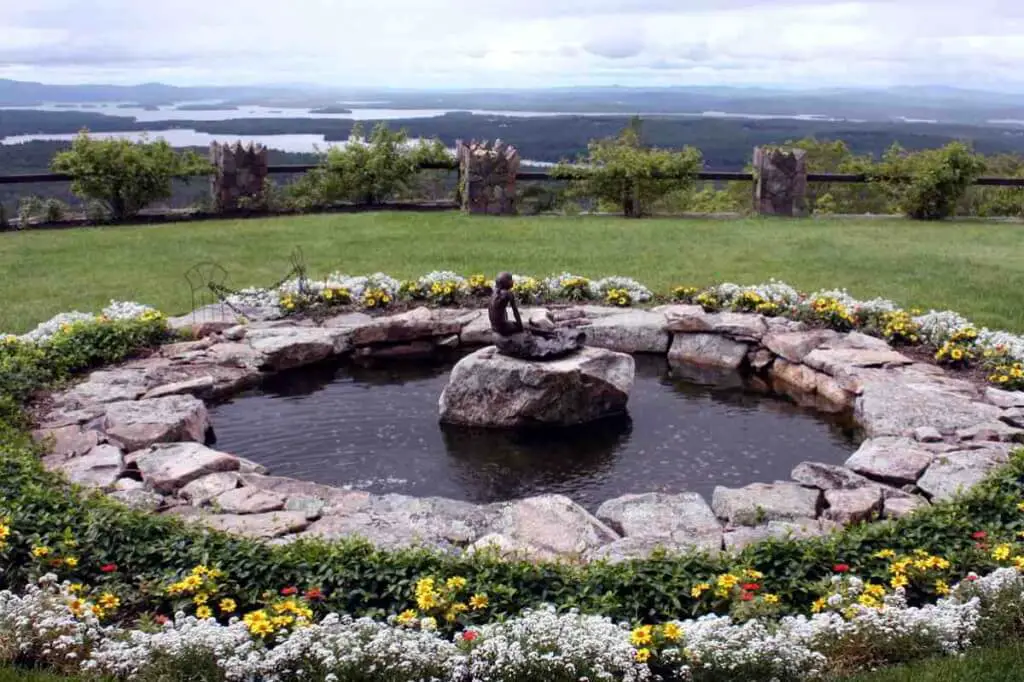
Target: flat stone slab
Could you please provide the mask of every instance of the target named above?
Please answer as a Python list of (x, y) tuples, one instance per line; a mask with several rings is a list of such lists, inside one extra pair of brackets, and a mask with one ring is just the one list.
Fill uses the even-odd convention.
[(107, 409), (104, 421), (104, 430), (107, 435), (125, 446), (125, 450), (138, 450), (155, 443), (187, 441), (202, 442), (209, 427), (209, 415), (203, 402), (191, 396), (176, 395), (160, 398), (112, 403)]
[(668, 330), (675, 333), (710, 333), (752, 340), (760, 340), (768, 330), (766, 323), (760, 315), (728, 312), (707, 313), (699, 306), (673, 306), (662, 310), (667, 318)]
[(714, 489), (712, 507), (717, 517), (726, 520), (732, 525), (754, 526), (773, 521), (790, 521), (794, 519), (816, 518), (821, 511), (823, 502), (821, 491), (801, 486), (791, 482), (777, 482), (773, 483), (756, 483), (740, 488), (733, 489), (718, 486)]
[(911, 514), (920, 509), (930, 506), (928, 502), (925, 498), (918, 496), (909, 496), (902, 498), (889, 498), (884, 501), (883, 510), (883, 517), (887, 519), (896, 519), (903, 518)]
[(519, 543), (525, 543), (545, 553), (561, 557), (582, 558), (587, 552), (620, 538), (617, 533), (570, 499), (561, 495), (546, 495), (524, 499), (495, 506), (496, 516), (488, 528), (488, 534), (498, 534)]
[(222, 493), (211, 501), (211, 505), (220, 512), (231, 514), (256, 514), (277, 511), (285, 508), (285, 498), (277, 494), (250, 488), (235, 488)]
[(41, 429), (33, 432), (33, 438), (38, 442), (50, 442), (49, 450), (51, 454), (63, 457), (73, 457), (86, 454), (94, 447), (100, 444), (101, 433), (95, 430), (84, 430), (80, 425), (70, 425), (52, 429)]
[(590, 324), (579, 328), (587, 334), (586, 345), (626, 353), (643, 353), (666, 354), (670, 343), (670, 335), (666, 328), (666, 319), (664, 315), (646, 311), (633, 311), (629, 312), (600, 316)]
[(732, 370), (738, 369), (746, 358), (749, 348), (747, 344), (735, 341), (719, 334), (697, 333), (680, 333), (675, 335), (668, 353), (669, 362), (673, 364), (686, 364)]
[(358, 347), (372, 344), (397, 343), (428, 339), (440, 336), (458, 335), (464, 327), (480, 317), (480, 311), (468, 310), (457, 311), (420, 307), (411, 311), (396, 315), (374, 318), (372, 322), (355, 328), (352, 333), (351, 340), (352, 345)]
[(1004, 409), (1015, 408), (1024, 408), (1024, 391), (1006, 391), (991, 387), (987, 387), (984, 394), (986, 400), (990, 403)]
[(827, 507), (824, 513), (824, 518), (842, 524), (860, 523), (873, 520), (881, 515), (883, 504), (883, 493), (881, 488), (877, 486), (864, 486), (853, 489), (839, 489), (827, 490), (824, 494)]
[(598, 519), (626, 538), (658, 538), (664, 543), (676, 549), (687, 547), (718, 551), (722, 545), (722, 527), (711, 508), (699, 494), (693, 493), (670, 494), (647, 493), (624, 496), (607, 501), (600, 506), (596, 514)]
[(1010, 446), (997, 446), (987, 448), (956, 451), (938, 455), (917, 483), (918, 487), (934, 501), (942, 501), (951, 499), (961, 493), (966, 492), (986, 478), (993, 470), (1009, 462)]
[(243, 515), (223, 514), (203, 515), (195, 518), (199, 522), (218, 530), (254, 538), (276, 538), (288, 534), (301, 532), (309, 526), (310, 522), (303, 512), (276, 511), (268, 513)]
[(124, 470), (124, 461), (122, 451), (114, 445), (96, 445), (84, 455), (63, 461), (59, 468), (71, 482), (91, 488), (109, 489), (113, 487)]
[(617, 564), (631, 561), (648, 559), (655, 554), (662, 554), (669, 557), (691, 554), (696, 550), (708, 550), (719, 551), (721, 547), (721, 538), (719, 538), (719, 545), (713, 548), (707, 547), (696, 547), (689, 543), (676, 544), (670, 538), (663, 536), (633, 536), (622, 538), (587, 552), (583, 557), (586, 562), (601, 561), (611, 564)]
[(138, 489), (131, 490), (120, 490), (110, 493), (110, 497), (120, 502), (131, 509), (139, 511), (155, 512), (161, 508), (165, 502), (165, 498), (157, 493)]
[(816, 462), (802, 462), (791, 471), (791, 478), (802, 485), (818, 488), (824, 490), (850, 490), (868, 486), (877, 486), (874, 482), (846, 467)]
[(787, 521), (774, 521), (764, 524), (753, 526), (741, 526), (733, 528), (727, 528), (723, 536), (725, 549), (731, 551), (739, 551), (750, 545), (769, 540), (795, 540), (821, 537), (837, 529), (838, 525), (828, 521), (822, 521), (810, 518)]
[(216, 451), (197, 443), (178, 443), (170, 445), (155, 446), (135, 457), (135, 463), (146, 484), (155, 491), (166, 494), (173, 493), (190, 483), (211, 473), (237, 471), (239, 464), (238, 459), (228, 454)]
[(837, 333), (831, 330), (814, 330), (803, 332), (772, 332), (764, 336), (762, 340), (763, 345), (775, 355), (791, 363), (799, 363), (812, 351), (837, 337)]
[(184, 394), (197, 396), (211, 393), (215, 386), (216, 382), (213, 376), (209, 375), (205, 375), (183, 381), (166, 384), (157, 387), (148, 391), (143, 397), (144, 399), (157, 398), (172, 395)]
[(480, 350), (460, 360), (453, 369), (439, 401), (440, 419), (448, 423), (484, 427), (561, 426), (581, 424), (624, 412), (635, 377), (635, 362), (630, 355), (589, 347), (565, 358), (543, 362), (522, 360), (501, 355), (494, 346)]
[(321, 361), (335, 354), (348, 350), (345, 333), (336, 329), (292, 327), (251, 330), (247, 336), (247, 341), (254, 350), (262, 355), (261, 367), (273, 371), (280, 371), (300, 367)]
[(933, 461), (935, 454), (917, 442), (908, 438), (880, 437), (867, 440), (861, 446), (846, 462), (845, 466), (853, 471), (873, 479), (898, 486), (916, 482)]
[(196, 506), (201, 506), (222, 494), (239, 486), (240, 482), (240, 475), (233, 471), (228, 471), (208, 474), (196, 479), (185, 485), (178, 492), (178, 496)]

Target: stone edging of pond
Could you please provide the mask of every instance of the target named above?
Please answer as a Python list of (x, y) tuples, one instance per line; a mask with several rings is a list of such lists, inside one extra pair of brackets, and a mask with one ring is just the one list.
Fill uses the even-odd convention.
[(485, 310), (419, 308), (389, 317), (350, 312), (318, 323), (292, 319), (238, 324), (232, 315), (187, 316), (170, 321), (173, 327), (199, 329), (201, 340), (165, 345), (153, 356), (93, 372), (81, 383), (51, 396), (37, 412), (36, 438), (52, 438), (53, 448), (43, 463), (77, 483), (102, 490), (132, 507), (175, 516), (215, 528), (281, 543), (304, 537), (335, 539), (358, 535), (385, 549), (421, 545), (457, 552), (493, 547), (506, 555), (542, 560), (621, 560), (645, 556), (657, 548), (672, 552), (733, 550), (770, 537), (822, 535), (845, 524), (904, 515), (970, 487), (1004, 462), (1024, 436), (1024, 393), (981, 387), (899, 353), (882, 340), (856, 332), (839, 333), (784, 319), (744, 313), (708, 313), (696, 305), (666, 305), (646, 311), (584, 305), (573, 307), (524, 309), (524, 318), (581, 327), (589, 345), (619, 352), (664, 354), (673, 368), (684, 373), (750, 371), (755, 381), (823, 411), (851, 412), (867, 439), (842, 467), (806, 461), (793, 469), (792, 480), (758, 483), (735, 489), (716, 487), (710, 505), (697, 493), (628, 495), (605, 502), (594, 516), (563, 495), (547, 495), (485, 506), (447, 499), (372, 494), (268, 475), (264, 467), (202, 445), (211, 427), (204, 401), (221, 399), (257, 384), (267, 375), (341, 356), (365, 359), (430, 356), (440, 349), (486, 346), (492, 339)]

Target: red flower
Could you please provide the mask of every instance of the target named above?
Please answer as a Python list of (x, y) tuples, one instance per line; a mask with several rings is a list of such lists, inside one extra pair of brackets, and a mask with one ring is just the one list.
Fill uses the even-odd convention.
[(972, 538), (976, 540), (983, 540), (987, 538), (987, 532), (983, 531), (977, 531), (972, 534)]
[(753, 592), (758, 590), (762, 587), (756, 583), (747, 583), (742, 585), (742, 589), (744, 590)]
[(471, 630), (466, 630), (462, 635), (463, 641), (470, 642), (474, 641), (478, 636), (478, 632)]
[(849, 565), (845, 564), (837, 564), (833, 566), (833, 571), (837, 573), (845, 573), (850, 571)]
[(979, 578), (975, 575), (969, 575), (965, 578), (969, 581), (973, 582), (977, 580)]
[(319, 600), (323, 598), (323, 592), (318, 588), (312, 588), (307, 590), (304, 595), (306, 599), (311, 600)]
[(164, 615), (160, 614), (155, 617), (156, 624), (164, 625), (169, 622), (169, 618)]
[(119, 569), (115, 563), (104, 564), (100, 569), (102, 573), (110, 573), (115, 572)]
[(285, 596), (292, 596), (298, 594), (298, 588), (294, 586), (289, 586), (281, 589), (281, 594)]
[(977, 542), (979, 543), (975, 543), (975, 548), (983, 551), (988, 549), (988, 544), (983, 542)]
[(749, 601), (753, 600), (754, 596), (751, 592), (745, 591), (743, 592), (742, 592), (740, 597), (742, 601)]

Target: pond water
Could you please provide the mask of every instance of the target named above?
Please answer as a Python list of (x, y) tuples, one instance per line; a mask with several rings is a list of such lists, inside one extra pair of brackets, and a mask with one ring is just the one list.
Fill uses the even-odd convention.
[(711, 384), (699, 384), (673, 377), (664, 358), (637, 356), (636, 382), (629, 401), (629, 415), (563, 431), (523, 432), (489, 431), (442, 425), (438, 419), (438, 401), (453, 361), (391, 363), (370, 367), (334, 363), (271, 376), (262, 386), (211, 409), (217, 448), (263, 463), (273, 474), (373, 492), (448, 497), (480, 504), (549, 493), (565, 494), (593, 511), (602, 501), (628, 493), (693, 491), (709, 497), (716, 485), (740, 486), (757, 481), (787, 480), (793, 467), (805, 459), (840, 464), (855, 450), (855, 436), (848, 418), (823, 416), (782, 398), (747, 390), (736, 376)]

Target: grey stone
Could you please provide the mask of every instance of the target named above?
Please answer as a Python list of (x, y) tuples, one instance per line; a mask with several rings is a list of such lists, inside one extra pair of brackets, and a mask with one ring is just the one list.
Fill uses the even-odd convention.
[(329, 504), (342, 503), (354, 498), (363, 501), (368, 498), (368, 494), (363, 492), (351, 492), (316, 483), (283, 477), (270, 476), (259, 474), (242, 474), (240, 478), (243, 486), (274, 492), (286, 497), (298, 496), (322, 500)]
[(877, 485), (865, 477), (847, 468), (841, 466), (815, 462), (802, 462), (794, 468), (791, 474), (791, 478), (802, 485), (818, 488), (826, 491), (831, 490), (850, 490), (868, 486), (877, 487)]
[(171, 445), (155, 446), (137, 456), (135, 462), (146, 484), (155, 491), (167, 494), (173, 493), (190, 483), (211, 473), (237, 471), (239, 464), (238, 459), (228, 454), (216, 451), (197, 443), (176, 443)]
[(366, 313), (356, 312), (351, 312), (338, 315), (323, 321), (322, 326), (336, 328), (354, 328), (369, 325), (374, 322), (374, 318)]
[(1004, 409), (1013, 408), (1024, 408), (1024, 391), (1006, 391), (991, 387), (985, 389), (985, 399), (992, 404)]
[(443, 310), (434, 310), (424, 307), (420, 307), (405, 313), (384, 317), (375, 318), (372, 323), (366, 324), (353, 329), (351, 340), (352, 344), (357, 347), (373, 344), (388, 343), (400, 343), (448, 336), (461, 333), (463, 327), (478, 319), (480, 315), (479, 311), (463, 311), (455, 315)]
[(939, 430), (930, 426), (921, 426), (914, 429), (913, 435), (915, 440), (925, 443), (934, 443), (943, 441), (943, 437)]
[(240, 483), (239, 474), (233, 471), (213, 473), (198, 478), (183, 486), (178, 492), (178, 496), (196, 506), (201, 506), (225, 492), (237, 488)]
[(759, 372), (763, 371), (771, 365), (775, 359), (775, 355), (766, 349), (761, 348), (748, 353), (748, 361), (750, 365), (755, 371)]
[(1024, 428), (1024, 408), (1012, 408), (1004, 411), (1000, 418), (1001, 421), (1011, 426), (1018, 428)]
[(263, 362), (263, 355), (246, 343), (222, 343), (215, 345), (206, 351), (206, 358), (212, 363), (219, 366), (231, 367), (252, 370), (257, 370)]
[(138, 450), (155, 443), (182, 441), (203, 441), (209, 426), (209, 416), (203, 402), (191, 396), (174, 395), (161, 398), (113, 403), (107, 408), (103, 431), (124, 445), (126, 450)]
[(675, 334), (668, 355), (669, 362), (673, 364), (688, 364), (734, 370), (742, 365), (749, 348), (747, 344), (738, 342), (717, 334), (689, 333)]
[(1024, 442), (1024, 430), (1012, 426), (1002, 421), (991, 421), (965, 429), (958, 430), (955, 435), (959, 440), (969, 441), (1020, 442)]
[(488, 533), (498, 534), (519, 543), (526, 543), (544, 553), (561, 557), (581, 558), (587, 552), (619, 538), (618, 534), (567, 497), (560, 495), (546, 495), (519, 500), (496, 506), (496, 517), (488, 529)]
[(120, 502), (129, 508), (141, 511), (154, 512), (160, 509), (165, 504), (165, 499), (159, 494), (144, 490), (138, 489), (120, 490), (110, 493), (110, 497)]
[(215, 381), (213, 377), (209, 375), (205, 375), (189, 380), (162, 385), (148, 391), (143, 397), (145, 399), (155, 398), (178, 394), (201, 395), (211, 393), (215, 385)]
[(843, 489), (827, 490), (824, 494), (827, 507), (824, 513), (825, 518), (841, 524), (850, 524), (873, 520), (882, 513), (883, 497), (882, 490), (877, 486), (864, 486), (853, 489)]
[(559, 555), (551, 551), (533, 545), (528, 542), (510, 538), (496, 533), (492, 533), (482, 537), (470, 545), (467, 549), (467, 553), (471, 554), (482, 553), (498, 557), (505, 560), (523, 560), (528, 561), (551, 562), (559, 560)]
[(664, 315), (645, 311), (631, 311), (631, 312), (602, 316), (581, 329), (587, 333), (587, 345), (625, 353), (648, 353), (665, 354), (669, 347), (670, 335), (666, 329), (666, 319)]
[(274, 371), (280, 371), (299, 367), (319, 362), (337, 353), (347, 350), (343, 342), (338, 342), (345, 337), (339, 330), (314, 328), (285, 327), (262, 330), (250, 330), (247, 339), (252, 348), (263, 356), (261, 367)]
[(313, 520), (319, 519), (326, 505), (325, 501), (319, 498), (311, 497), (291, 496), (286, 499), (284, 510), (289, 511), (297, 511), (305, 513), (308, 519)]
[(815, 330), (804, 332), (773, 332), (764, 336), (762, 342), (765, 347), (777, 356), (791, 363), (800, 363), (811, 351), (836, 338), (837, 333), (831, 330)]
[(624, 537), (658, 537), (673, 547), (693, 547), (717, 551), (722, 546), (722, 528), (713, 511), (699, 494), (693, 493), (670, 494), (648, 493), (627, 495), (604, 502), (597, 511), (596, 517)]
[(248, 332), (247, 326), (243, 325), (236, 325), (227, 329), (222, 332), (224, 339), (231, 341), (240, 341), (245, 338)]
[(239, 467), (238, 472), (241, 474), (262, 474), (264, 475), (268, 473), (268, 469), (263, 465), (247, 459), (236, 456), (239, 462)]
[(111, 369), (94, 371), (82, 382), (73, 387), (69, 394), (75, 399), (84, 403), (114, 403), (122, 401), (132, 401), (142, 396), (146, 390), (146, 377), (144, 372), (136, 369), (115, 368)]
[(802, 364), (834, 377), (853, 373), (856, 368), (885, 368), (909, 365), (913, 363), (911, 359), (891, 349), (882, 350), (849, 348), (818, 348), (807, 354), (802, 360)]
[(52, 429), (42, 429), (33, 432), (33, 438), (38, 442), (45, 442), (52, 443), (48, 449), (49, 453), (67, 458), (83, 455), (100, 443), (101, 434), (95, 430), (83, 430), (79, 425), (70, 425)]
[(834, 530), (837, 526), (811, 518), (805, 518), (788, 521), (773, 521), (766, 524), (754, 526), (742, 526), (726, 529), (723, 538), (725, 549), (732, 551), (739, 551), (750, 545), (769, 540), (794, 540), (820, 537)]
[(922, 508), (929, 506), (927, 500), (918, 496), (909, 496), (901, 498), (888, 498), (884, 501), (883, 510), (883, 517), (887, 519), (896, 519), (903, 518)]
[[(619, 539), (585, 553), (583, 560), (588, 561), (602, 561), (611, 564), (616, 564), (638, 560), (649, 560), (653, 554), (663, 555), (667, 558), (689, 554), (695, 551), (694, 546), (688, 543), (677, 544), (672, 542), (671, 538), (663, 536), (632, 536)], [(719, 546), (712, 548), (716, 551), (721, 550), (721, 537), (719, 537)], [(698, 548), (697, 550), (710, 548)]]
[(728, 521), (733, 525), (753, 526), (773, 521), (789, 521), (795, 519), (816, 518), (822, 509), (822, 498), (821, 491), (804, 487), (792, 482), (776, 482), (774, 483), (757, 483), (736, 489), (732, 489), (718, 486), (714, 489), (712, 507), (717, 517)]
[(917, 486), (929, 496), (933, 502), (951, 499), (961, 492), (966, 492), (983, 480), (994, 470), (1009, 461), (1009, 447), (957, 451), (938, 455), (918, 481)]
[(774, 382), (780, 382), (801, 393), (812, 394), (817, 392), (817, 383), (818, 372), (801, 364), (796, 364), (780, 358), (772, 365), (769, 375)]
[(667, 330), (676, 333), (709, 333), (725, 335), (744, 339), (757, 341), (761, 339), (767, 331), (767, 326), (762, 316), (755, 314), (726, 312), (714, 313), (707, 313), (699, 306), (673, 306), (664, 310), (667, 320)]
[(138, 480), (131, 478), (121, 478), (114, 484), (114, 490), (122, 492), (137, 490), (145, 490), (145, 484)]
[(124, 465), (123, 454), (120, 449), (112, 445), (96, 445), (86, 455), (66, 460), (60, 468), (71, 482), (88, 487), (104, 489), (112, 488), (123, 473)]
[(755, 147), (753, 160), (754, 170), (754, 211), (760, 215), (775, 215), (789, 217), (805, 217), (809, 212), (807, 197), (807, 151), (799, 149), (776, 147)]
[(434, 343), (428, 340), (422, 340), (398, 344), (378, 346), (365, 346), (354, 349), (354, 357), (365, 359), (374, 359), (378, 360), (402, 358), (407, 359), (422, 359), (432, 357), (436, 351), (436, 347)]
[(252, 488), (234, 488), (222, 493), (210, 502), (220, 512), (232, 514), (256, 514), (277, 511), (285, 508), (285, 498), (277, 494)]
[(253, 538), (275, 538), (291, 533), (298, 533), (309, 527), (310, 523), (305, 514), (301, 512), (277, 511), (268, 513), (243, 515), (223, 514), (203, 515), (196, 519), (217, 530)]
[[(489, 345), (495, 343), (496, 335), (491, 329), (489, 317), (482, 313), (463, 326), (459, 334), (462, 345), (474, 346)], [(521, 316), (523, 320), (538, 320), (552, 317), (552, 313), (544, 308), (528, 307), (521, 309)]]
[[(189, 332), (196, 338), (200, 338), (226, 330), (239, 324), (239, 314), (224, 304), (211, 304), (181, 316), (169, 318), (168, 325), (172, 330)], [(262, 318), (268, 315), (269, 311), (254, 308), (246, 311), (246, 317), (253, 320)]]
[(631, 356), (601, 349), (587, 348), (566, 358), (547, 362), (527, 361), (503, 356), (493, 347), (487, 347), (464, 358), (454, 367), (439, 402), (440, 418), (446, 422), (474, 426), (503, 427), (580, 424), (624, 411), (634, 379), (635, 363)]
[(873, 479), (899, 486), (908, 483), (914, 483), (930, 465), (935, 455), (915, 441), (905, 438), (881, 437), (867, 440), (861, 446), (846, 462), (845, 466), (854, 471)]

